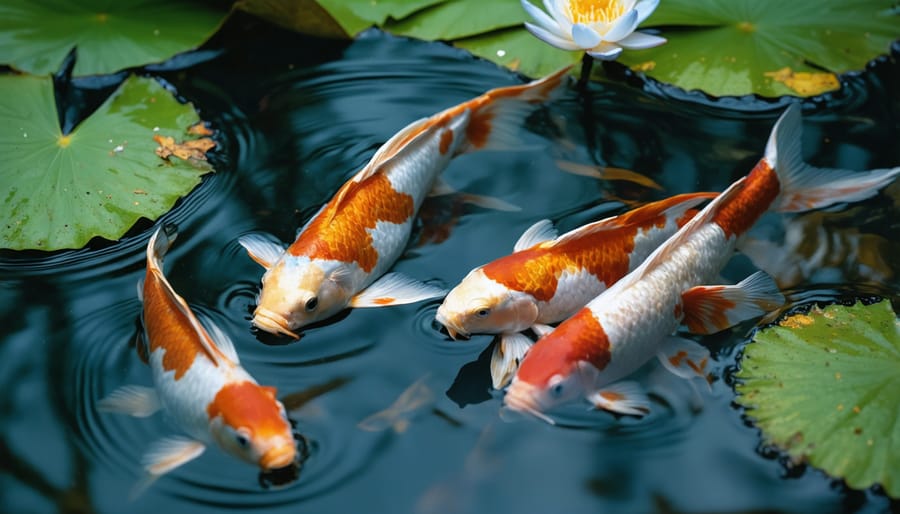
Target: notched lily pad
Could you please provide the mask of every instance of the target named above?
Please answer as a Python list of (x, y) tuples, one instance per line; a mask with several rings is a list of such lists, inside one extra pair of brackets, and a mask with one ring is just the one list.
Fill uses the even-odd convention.
[(853, 306), (832, 305), (822, 309), (815, 307), (807, 314), (798, 314), (782, 320), (778, 325), (759, 331), (753, 342), (745, 348), (737, 378), (737, 401), (747, 409), (747, 414), (762, 431), (766, 442), (784, 449), (795, 461), (806, 461), (835, 477), (843, 478), (851, 488), (863, 489), (879, 483), (892, 498), (900, 497), (900, 444), (900, 331), (900, 324), (888, 300), (872, 305), (857, 304)]
[(79, 76), (110, 73), (126, 68), (165, 61), (176, 54), (196, 48), (212, 35), (227, 15), (227, 10), (215, 7), (209, 2), (185, 2), (178, 0), (118, 0), (114, 2), (106, 0), (6, 0), (0, 3), (0, 64), (8, 64), (20, 70), (36, 74), (48, 74), (57, 71), (65, 57), (73, 47), (77, 48), (77, 58), (72, 75)]
[[(155, 219), (170, 209), (177, 199), (191, 191), (212, 168), (205, 160), (205, 153), (215, 143), (207, 137), (197, 138), (199, 117), (190, 104), (181, 104), (155, 80), (137, 77), (128, 78), (96, 112), (86, 119), (69, 134), (63, 135), (59, 127), (51, 80), (43, 77), (4, 75), (0, 77), (0, 109), (5, 120), (0, 126), (0, 199), (0, 248), (52, 250), (80, 248), (95, 236), (117, 240), (140, 218)], [(156, 154), (158, 147), (155, 137), (171, 143), (172, 156), (165, 159)], [(179, 152), (187, 159), (176, 158)]]
[(624, 64), (653, 78), (689, 90), (698, 89), (715, 96), (757, 94), (769, 97), (786, 95), (813, 96), (840, 88), (837, 75), (863, 69), (869, 61), (889, 51), (892, 41), (897, 38), (900, 21), (889, 0), (862, 0), (855, 2), (840, 0), (819, 0), (815, 2), (785, 2), (778, 0), (664, 0), (642, 27), (659, 27), (669, 42), (657, 48), (625, 52), (620, 59)]

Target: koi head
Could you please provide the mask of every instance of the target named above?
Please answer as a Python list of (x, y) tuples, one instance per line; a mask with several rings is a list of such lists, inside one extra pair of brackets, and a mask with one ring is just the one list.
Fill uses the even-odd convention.
[(457, 335), (466, 337), (474, 333), (511, 333), (523, 331), (535, 323), (539, 312), (535, 299), (528, 294), (512, 290), (487, 277), (480, 267), (468, 274), (459, 285), (450, 291), (437, 311), (436, 320), (446, 327), (451, 337), (456, 339)]
[(352, 292), (345, 284), (343, 278), (347, 275), (338, 264), (330, 269), (325, 269), (324, 263), (310, 261), (307, 257), (286, 256), (280, 260), (265, 273), (262, 279), (262, 287), (252, 322), (257, 328), (275, 334), (285, 334), (298, 340), (299, 336), (295, 331), (304, 326), (329, 317), (346, 307), (351, 297)]
[(212, 436), (221, 447), (233, 455), (266, 471), (283, 468), (293, 463), (296, 456), (296, 448), (292, 432), (283, 406), (276, 398), (276, 388), (260, 386), (250, 380), (237, 383), (227, 383), (219, 392), (207, 408)]
[(586, 395), (597, 381), (599, 358), (592, 361), (584, 360), (589, 354), (580, 339), (582, 327), (570, 321), (562, 324), (555, 330), (535, 343), (522, 361), (504, 399), (504, 406), (510, 410), (531, 414), (545, 421), (553, 423), (547, 416), (546, 412), (560, 405)]

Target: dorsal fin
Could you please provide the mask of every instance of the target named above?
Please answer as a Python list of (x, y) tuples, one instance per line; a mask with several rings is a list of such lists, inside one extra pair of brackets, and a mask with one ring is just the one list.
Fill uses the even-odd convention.
[(339, 189), (330, 205), (330, 209), (328, 223), (337, 212), (344, 198), (353, 186), (379, 172), (383, 166), (414, 141), (421, 138), (423, 134), (430, 133), (436, 125), (427, 125), (433, 118), (422, 118), (408, 125), (392, 137), (379, 148), (368, 163)]
[(175, 292), (163, 272), (163, 257), (177, 234), (177, 227), (173, 224), (168, 224), (163, 227), (158, 228), (151, 238), (148, 244), (147, 257), (148, 274), (153, 276), (158, 282), (169, 301), (189, 322), (197, 334), (201, 346), (208, 358), (216, 365), (222, 363), (225, 355), (215, 344), (206, 330), (193, 313), (183, 298)]
[(615, 216), (584, 225), (570, 231), (547, 243), (545, 246), (548, 247), (556, 246), (567, 242), (587, 236), (587, 235), (621, 228), (623, 225), (617, 221), (617, 216)]
[(535, 223), (524, 232), (516, 242), (514, 248), (514, 253), (531, 247), (537, 244), (550, 241), (557, 237), (557, 231), (552, 222), (547, 219), (543, 219)]
[(743, 189), (746, 177), (742, 177), (731, 185), (728, 189), (719, 195), (687, 223), (675, 234), (653, 252), (640, 266), (613, 285), (610, 289), (623, 289), (629, 287), (646, 275), (648, 271), (660, 265), (666, 260), (670, 258), (672, 252), (683, 245), (695, 232), (704, 225), (711, 222), (721, 206), (730, 201)]

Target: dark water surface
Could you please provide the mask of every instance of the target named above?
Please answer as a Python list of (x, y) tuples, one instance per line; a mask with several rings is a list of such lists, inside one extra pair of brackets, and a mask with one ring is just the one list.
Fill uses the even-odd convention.
[[(300, 343), (279, 345), (250, 331), (249, 320), (262, 270), (238, 247), (237, 237), (254, 230), (267, 230), (285, 242), (383, 142), (406, 124), (494, 87), (519, 83), (523, 78), (449, 47), (394, 38), (372, 31), (351, 44), (303, 38), (240, 16), (204, 48), (220, 55), (183, 71), (153, 71), (196, 105), (223, 143), (213, 156), (218, 170), (162, 220), (180, 224), (180, 235), (166, 261), (169, 280), (194, 308), (211, 315), (234, 340), (244, 365), (262, 383), (277, 386), (310, 450), (297, 481), (263, 488), (256, 470), (214, 449), (163, 478), (132, 503), (127, 496), (140, 476), (140, 457), (154, 440), (176, 433), (161, 415), (140, 419), (96, 411), (97, 401), (124, 383), (150, 385), (150, 374), (131, 347), (140, 308), (134, 285), (142, 275), (150, 223), (141, 224), (119, 243), (59, 254), (0, 254), (0, 428), (0, 504), (4, 512), (215, 512), (219, 511), (298, 512), (879, 512), (895, 508), (880, 491), (853, 492), (816, 470), (786, 466), (775, 453), (761, 449), (759, 436), (734, 405), (729, 375), (754, 323), (702, 340), (714, 352), (716, 381), (697, 397), (688, 385), (649, 364), (640, 374), (657, 394), (653, 412), (645, 419), (621, 418), (575, 406), (561, 414), (562, 428), (535, 421), (505, 422), (498, 416), (500, 397), (489, 391), (487, 336), (453, 343), (432, 322), (438, 301), (392, 308), (356, 310), (331, 323), (308, 330)], [(463, 155), (446, 170), (445, 179), (460, 191), (497, 197), (522, 207), (520, 212), (489, 211), (450, 197), (428, 202), (417, 237), (395, 270), (451, 288), (473, 267), (509, 252), (520, 234), (537, 219), (551, 218), (564, 230), (626, 209), (626, 202), (642, 202), (698, 190), (721, 190), (751, 169), (783, 104), (746, 99), (740, 104), (754, 112), (734, 113), (709, 104), (675, 101), (621, 81), (594, 85), (586, 95), (571, 88), (557, 102), (530, 119), (519, 150)], [(897, 258), (900, 188), (895, 184), (876, 198), (844, 211), (762, 220), (757, 236), (801, 255), (794, 261), (767, 251), (793, 304), (859, 294), (895, 297), (900, 291)], [(898, 165), (899, 80), (896, 62), (881, 62), (825, 105), (806, 105), (803, 146), (808, 160), (816, 165), (857, 169)], [(556, 160), (621, 167), (643, 173), (663, 186), (658, 191), (625, 181), (598, 180), (559, 171)], [(415, 409), (391, 423), (359, 422), (389, 406), (417, 380), (420, 397)], [(740, 256), (723, 273), (730, 280), (740, 279), (755, 268)], [(331, 389), (308, 401), (310, 389)]]

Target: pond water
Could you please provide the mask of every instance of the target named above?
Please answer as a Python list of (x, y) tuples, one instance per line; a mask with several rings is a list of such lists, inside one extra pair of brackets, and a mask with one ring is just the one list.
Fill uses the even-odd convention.
[[(734, 405), (729, 376), (755, 322), (701, 340), (715, 355), (713, 387), (699, 393), (650, 364), (638, 374), (655, 391), (653, 412), (644, 419), (620, 418), (574, 406), (561, 414), (561, 427), (529, 419), (512, 423), (499, 419), (500, 395), (490, 391), (488, 336), (453, 342), (432, 321), (439, 300), (394, 308), (355, 310), (311, 329), (295, 344), (251, 332), (249, 320), (262, 271), (237, 244), (238, 236), (256, 230), (269, 231), (285, 242), (383, 142), (406, 124), (498, 86), (520, 83), (523, 78), (447, 46), (399, 39), (371, 30), (352, 43), (316, 40), (289, 33), (240, 15), (202, 49), (207, 60), (180, 71), (159, 67), (149, 73), (168, 82), (212, 124), (222, 144), (213, 157), (217, 170), (162, 220), (179, 224), (180, 235), (166, 261), (169, 280), (194, 309), (208, 313), (234, 340), (244, 365), (262, 383), (277, 386), (309, 451), (298, 477), (265, 477), (215, 448), (158, 481), (134, 501), (128, 495), (140, 476), (140, 458), (152, 442), (175, 432), (161, 415), (140, 419), (96, 411), (97, 400), (124, 384), (150, 384), (150, 374), (132, 348), (140, 308), (134, 285), (142, 275), (150, 222), (136, 227), (121, 242), (50, 255), (11, 253), (0, 254), (0, 384), (4, 393), (0, 399), (0, 504), (6, 512), (218, 512), (226, 510), (269, 512), (802, 512), (880, 512), (899, 507), (878, 490), (854, 492), (813, 469), (788, 465), (777, 453), (761, 447), (759, 435)], [(723, 110), (713, 102), (682, 101), (632, 78), (595, 84), (583, 93), (571, 86), (558, 100), (529, 120), (520, 148), (461, 156), (445, 172), (446, 181), (462, 192), (493, 196), (522, 207), (517, 213), (481, 209), (451, 195), (426, 204), (416, 236), (395, 270), (450, 288), (474, 267), (509, 252), (519, 235), (537, 219), (550, 218), (563, 230), (628, 209), (628, 205), (699, 190), (720, 190), (749, 171), (761, 154), (769, 130), (784, 103), (745, 99), (730, 102), (747, 112)], [(763, 251), (793, 305), (858, 295), (896, 296), (900, 290), (897, 258), (900, 188), (896, 185), (864, 204), (833, 212), (763, 219), (755, 235), (800, 258)], [(813, 165), (859, 169), (898, 165), (899, 78), (897, 62), (881, 62), (827, 102), (805, 106), (804, 153)], [(558, 160), (626, 168), (655, 180), (661, 191), (627, 181), (599, 180), (559, 171)], [(420, 397), (414, 409), (381, 427), (360, 421), (387, 408), (414, 383)], [(737, 257), (722, 274), (733, 281), (755, 269), (746, 257)], [(86, 102), (106, 90), (87, 83)]]

